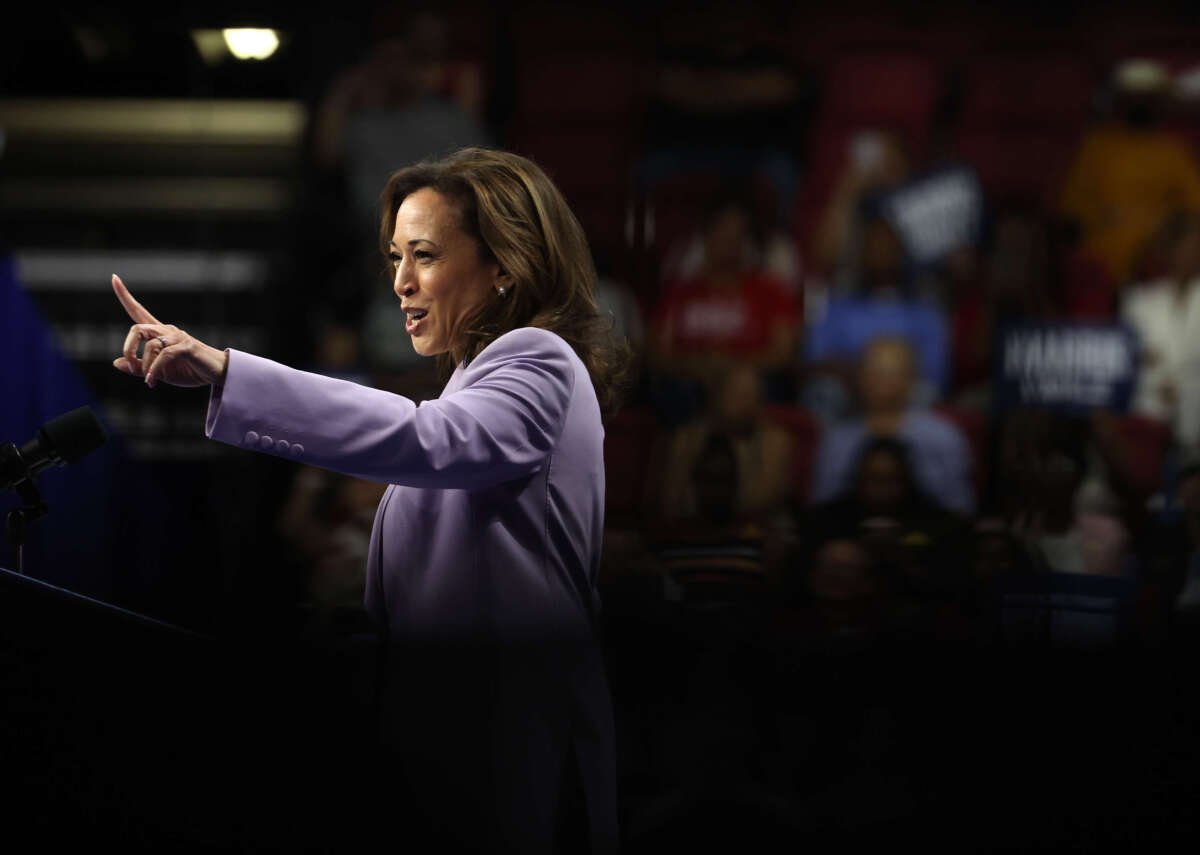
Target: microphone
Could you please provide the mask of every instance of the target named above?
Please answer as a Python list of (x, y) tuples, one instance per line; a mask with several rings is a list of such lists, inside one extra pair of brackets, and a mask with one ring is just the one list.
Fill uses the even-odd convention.
[(97, 449), (107, 441), (107, 434), (91, 408), (84, 406), (52, 418), (39, 428), (35, 437), (19, 447), (12, 443), (0, 444), (0, 489), (6, 489), (32, 478), (41, 471), (52, 466), (70, 464)]

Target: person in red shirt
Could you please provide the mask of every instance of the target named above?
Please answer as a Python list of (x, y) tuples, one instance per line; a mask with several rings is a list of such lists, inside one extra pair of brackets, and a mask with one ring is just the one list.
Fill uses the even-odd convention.
[(753, 255), (746, 252), (747, 239), (753, 232), (753, 218), (748, 205), (735, 197), (720, 198), (707, 219), (704, 234), (705, 263), (696, 276), (670, 284), (653, 312), (650, 369), (665, 382), (688, 386), (702, 385), (726, 363), (750, 365), (763, 374), (768, 390), (780, 387), (782, 378), (793, 372), (801, 314), (799, 303), (782, 281), (760, 270)]

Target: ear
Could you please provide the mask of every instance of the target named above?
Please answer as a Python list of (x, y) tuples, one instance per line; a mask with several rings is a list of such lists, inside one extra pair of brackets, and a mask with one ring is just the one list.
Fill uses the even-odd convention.
[(498, 264), (494, 264), (492, 289), (498, 289), (502, 287), (506, 289), (510, 289), (513, 283), (512, 276)]

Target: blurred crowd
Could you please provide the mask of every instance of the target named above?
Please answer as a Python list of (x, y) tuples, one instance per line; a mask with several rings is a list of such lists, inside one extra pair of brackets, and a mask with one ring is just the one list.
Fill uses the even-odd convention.
[[(823, 101), (747, 20), (706, 27), (701, 14), (686, 38), (662, 38), (639, 85), (638, 145), (625, 175), (627, 205), (606, 215), (549, 162), (594, 240), (598, 306), (640, 355), (625, 408), (607, 424), (608, 522), (604, 578), (615, 597), (631, 591), (687, 605), (771, 603), (801, 638), (826, 643), (903, 634), (978, 640), (1040, 637), (1070, 643), (1158, 642), (1200, 604), (1200, 163), (1197, 159), (1186, 71), (1151, 59), (1122, 59), (1084, 88), (1065, 85), (1052, 59), (1040, 59), (1047, 87), (1004, 101), (1020, 83), (986, 77), (965, 95), (917, 105), (924, 77), (897, 60), (886, 74), (895, 91), (869, 86), (870, 58), (827, 78)], [(313, 115), (310, 196), (325, 242), (306, 248), (326, 290), (312, 301), (310, 369), (369, 381), (422, 400), (438, 395), (439, 378), (411, 349), (378, 252), (378, 192), (390, 170), (467, 145), (499, 144), (524, 152), (521, 132), (489, 112), (487, 68), (457, 55), (446, 19), (423, 12), (381, 36), (361, 61), (331, 81)], [(1125, 328), (1132, 334), (1135, 378), (1126, 398), (1104, 406), (1032, 406), (998, 394), (996, 356), (1008, 330), (1030, 323)], [(311, 581), (309, 600), (328, 613), (359, 606), (363, 554), (379, 489), (318, 471), (300, 473), (278, 525)], [(1079, 117), (1058, 164), (1046, 139), (1062, 134), (1063, 117)], [(874, 122), (869, 99), (888, 101)]]

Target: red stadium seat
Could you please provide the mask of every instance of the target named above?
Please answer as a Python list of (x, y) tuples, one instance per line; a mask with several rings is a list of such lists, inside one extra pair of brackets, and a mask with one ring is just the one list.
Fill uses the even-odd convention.
[(1056, 134), (1038, 130), (1013, 128), (1004, 129), (963, 128), (956, 136), (956, 155), (973, 166), (990, 198), (994, 201), (1051, 204), (1058, 191), (1078, 142), (1078, 136), (1074, 130)]
[(1117, 289), (1112, 276), (1103, 263), (1082, 248), (1070, 253), (1064, 260), (1064, 283), (1063, 308), (1066, 316), (1073, 319), (1103, 321), (1113, 319), (1116, 313)]
[(635, 115), (640, 106), (639, 78), (640, 72), (637, 60), (632, 57), (602, 53), (564, 53), (519, 57), (517, 71), (517, 95), (516, 112), (518, 121), (579, 120), (618, 122), (626, 126), (622, 130), (623, 135), (630, 136)]
[(1178, 72), (1182, 66), (1200, 54), (1200, 29), (1194, 23), (1190, 25), (1178, 20), (1167, 23), (1152, 4), (1118, 4), (1107, 10), (1105, 14), (1095, 16), (1092, 21), (1092, 31), (1085, 35), (1092, 52), (1106, 74), (1120, 61), (1131, 58), (1150, 58), (1163, 62), (1171, 72)]
[(576, 125), (562, 126), (552, 122), (519, 122), (510, 136), (509, 145), (512, 150), (537, 161), (564, 191), (581, 190), (592, 192), (605, 192), (624, 197), (631, 179), (631, 144), (625, 136), (605, 133), (605, 125)]
[(1086, 60), (1066, 54), (1044, 55), (1014, 53), (973, 59), (967, 69), (961, 123), (962, 128), (1056, 127), (1074, 134), (1086, 121), (1097, 76)]
[(513, 132), (508, 145), (512, 150), (532, 159), (542, 167), (562, 191), (587, 233), (589, 241), (609, 252), (617, 252), (624, 244), (625, 214), (631, 198), (631, 152), (628, 138), (605, 133), (605, 126), (583, 125), (556, 126), (540, 124), (518, 125)]
[(609, 54), (638, 52), (644, 47), (648, 34), (644, 27), (631, 26), (627, 15), (616, 14), (608, 4), (568, 3), (538, 0), (512, 4), (510, 27), (514, 53), (518, 57), (548, 53), (569, 53), (578, 50), (600, 52)]
[(827, 71), (822, 110), (822, 118), (844, 124), (895, 126), (907, 130), (923, 140), (941, 92), (941, 74), (935, 63), (922, 54), (905, 52), (873, 52), (845, 56), (835, 61)]

